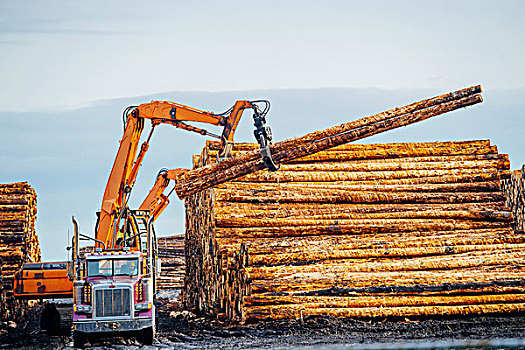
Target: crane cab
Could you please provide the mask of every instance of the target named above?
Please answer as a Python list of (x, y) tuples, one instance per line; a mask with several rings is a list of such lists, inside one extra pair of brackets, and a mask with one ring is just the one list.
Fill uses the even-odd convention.
[[(96, 243), (95, 247), (105, 250), (118, 250), (139, 251), (145, 254), (151, 249), (156, 250), (156, 235), (149, 210), (135, 210), (125, 209), (119, 218), (115, 220), (117, 222), (114, 226), (113, 238), (114, 246), (112, 247), (106, 247), (103, 242), (99, 241)], [(100, 212), (97, 212), (97, 217), (100, 218)], [(96, 231), (98, 228), (98, 221), (97, 219)], [(151, 235), (151, 240), (147, 238)]]

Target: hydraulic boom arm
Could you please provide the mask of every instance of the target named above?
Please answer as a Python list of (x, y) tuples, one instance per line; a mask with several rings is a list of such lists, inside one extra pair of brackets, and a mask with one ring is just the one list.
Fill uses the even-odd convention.
[[(244, 110), (252, 109), (254, 113), (255, 136), (263, 148), (270, 150), (267, 146), (271, 141), (271, 130), (265, 126), (265, 117), (269, 107), (269, 101), (246, 101), (242, 100), (236, 102), (228, 111), (218, 114), (204, 111), (169, 101), (155, 101), (137, 106), (128, 107), (124, 112), (124, 133), (104, 192), (98, 224), (96, 228), (96, 239), (104, 242), (107, 249), (116, 248), (116, 236), (122, 220), (126, 220), (125, 213), (127, 202), (146, 152), (155, 127), (160, 124), (168, 124), (185, 130), (221, 139), (223, 151), (227, 143), (233, 141), (234, 134)], [(150, 210), (155, 219), (170, 202), (163, 192), (169, 181), (165, 175), (159, 174), (157, 182), (140, 208)], [(219, 136), (185, 122), (200, 122), (223, 127), (223, 133)], [(137, 155), (138, 146), (146, 118), (151, 121), (152, 129)], [(270, 155), (268, 164), (270, 170), (276, 170)], [(260, 110), (258, 103), (264, 103), (264, 109)], [(266, 154), (261, 150), (264, 159)]]
[[(169, 199), (169, 195), (164, 195), (164, 191), (169, 184), (170, 180), (167, 176), (168, 170), (166, 169), (161, 169), (157, 176), (156, 182), (143, 202), (138, 210), (150, 210), (150, 214), (153, 221), (157, 219), (162, 212), (170, 203)], [(175, 172), (178, 173), (186, 171), (186, 169), (180, 168), (171, 170), (171, 172)]]

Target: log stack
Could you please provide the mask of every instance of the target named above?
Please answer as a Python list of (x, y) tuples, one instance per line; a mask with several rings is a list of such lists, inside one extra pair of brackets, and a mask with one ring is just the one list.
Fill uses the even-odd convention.
[[(512, 215), (506, 205), (501, 180), (510, 176), (508, 155), (498, 153), (496, 145), (481, 141), (355, 145), (344, 145), (288, 162), (277, 172), (258, 171), (187, 197), (185, 307), (197, 312), (237, 321), (267, 319), (298, 318), (310, 315), (328, 315), (346, 317), (373, 317), (516, 312), (525, 311), (525, 233), (512, 231)], [(209, 143), (200, 156), (193, 156), (196, 169), (215, 162), (218, 144)], [(248, 153), (257, 147), (252, 144), (235, 144), (233, 154)]]
[(19, 321), (27, 311), (27, 302), (15, 300), (13, 296), (13, 285), (15, 272), (20, 269), (23, 263), (40, 260), (40, 250), (38, 238), (35, 232), (35, 223), (37, 207), (36, 202), (37, 197), (34, 189), (24, 181), (18, 183), (0, 184), (0, 258), (2, 262), (1, 271), (2, 292), (0, 297), (3, 306), (0, 315), (0, 320), (10, 320)]
[(184, 281), (185, 266), (184, 245), (184, 234), (179, 234), (171, 236), (158, 238), (158, 254), (162, 261), (161, 274), (157, 281), (158, 282), (157, 287), (162, 290), (173, 289), (182, 289)]
[(504, 190), (507, 196), (507, 200), (506, 205), (510, 208), (514, 218), (514, 229), (521, 231), (525, 231), (525, 166), (524, 164), (520, 170), (513, 171), (510, 178), (503, 181)]
[(4, 319), (3, 315), (5, 315), (7, 311), (6, 310), (6, 303), (3, 285), (3, 275), (2, 271), (3, 261), (1, 257), (0, 260), (0, 321)]

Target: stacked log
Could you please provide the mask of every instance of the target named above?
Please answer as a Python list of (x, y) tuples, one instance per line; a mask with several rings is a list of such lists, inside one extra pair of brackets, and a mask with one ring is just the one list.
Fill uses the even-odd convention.
[(0, 322), (3, 318), (2, 314), (3, 315), (5, 315), (7, 311), (6, 310), (6, 303), (4, 290), (3, 285), (3, 275), (2, 271), (3, 261), (1, 257), (0, 260)]
[(6, 184), (0, 184), (0, 258), (2, 262), (1, 276), (2, 292), (0, 297), (3, 306), (0, 313), (0, 320), (20, 320), (27, 313), (27, 302), (14, 299), (13, 292), (14, 275), (21, 267), (24, 262), (40, 261), (40, 250), (38, 238), (35, 232), (36, 206), (36, 192), (30, 185), (25, 182)]
[(176, 289), (182, 289), (184, 281), (185, 266), (184, 247), (184, 234), (180, 234), (171, 236), (158, 238), (158, 254), (161, 259), (161, 264), (162, 264), (160, 277), (157, 280), (157, 288), (161, 290)]
[(525, 231), (525, 166), (524, 164), (520, 170), (513, 171), (510, 178), (503, 181), (503, 185), (507, 198), (506, 204), (510, 208), (514, 218), (514, 227), (516, 230)]
[[(525, 233), (512, 231), (512, 215), (506, 205), (501, 180), (510, 176), (508, 155), (498, 153), (496, 147), (484, 140), (478, 141), (360, 145), (344, 145), (291, 161), (276, 172), (259, 171), (193, 194), (186, 199), (186, 249), (185, 306), (195, 312), (238, 321), (303, 317), (309, 315), (328, 315), (346, 317), (377, 317), (521, 312), (525, 310)], [(195, 169), (215, 162), (218, 144), (209, 143), (200, 156), (194, 156)], [(235, 144), (233, 150), (234, 156), (253, 150), (258, 146), (251, 144)]]

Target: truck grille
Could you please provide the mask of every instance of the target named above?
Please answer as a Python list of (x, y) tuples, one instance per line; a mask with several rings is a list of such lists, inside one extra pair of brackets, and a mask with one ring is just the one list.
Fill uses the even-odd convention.
[(112, 289), (100, 289), (95, 291), (95, 317), (129, 316), (131, 308), (131, 289), (127, 288), (123, 288), (119, 289), (116, 288)]

